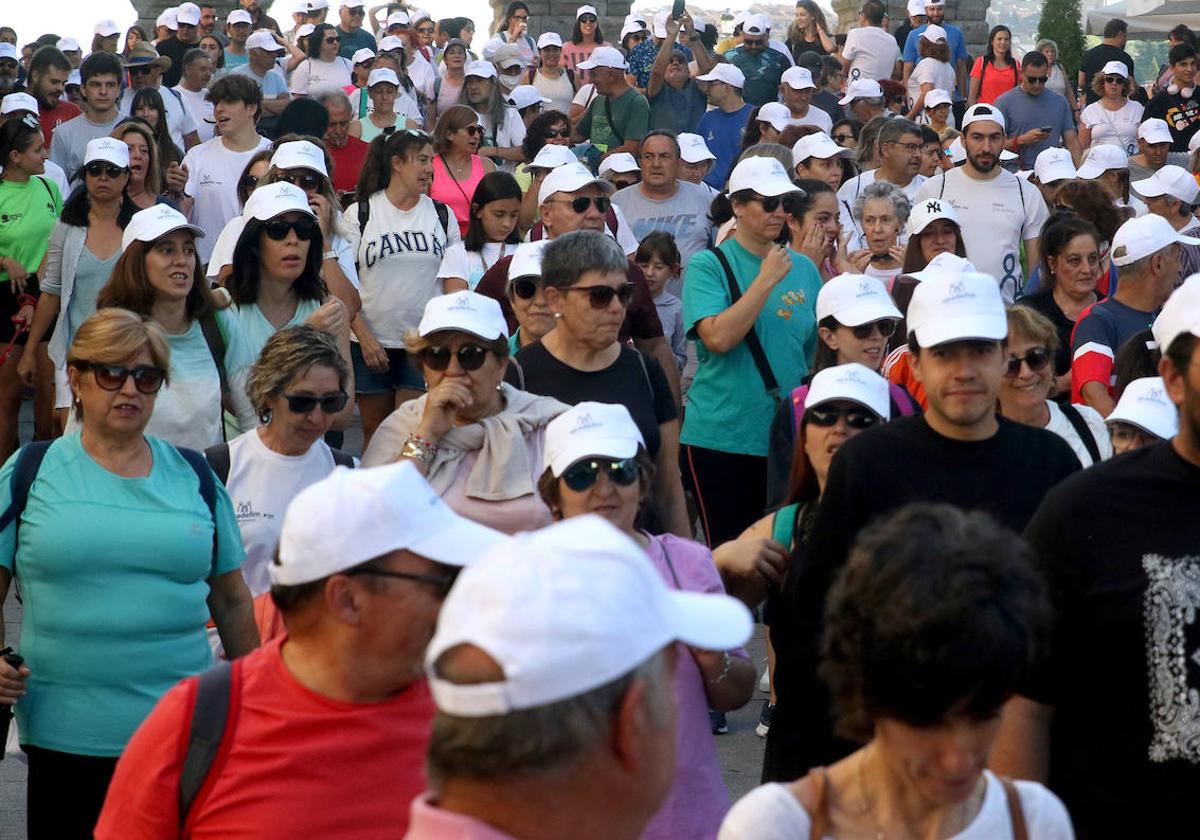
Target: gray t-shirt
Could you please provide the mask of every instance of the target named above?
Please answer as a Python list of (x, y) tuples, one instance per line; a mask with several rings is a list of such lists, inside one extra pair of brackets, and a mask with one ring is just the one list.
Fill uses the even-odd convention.
[[(642, 192), (639, 183), (616, 192), (612, 200), (632, 226), (634, 236), (640, 240), (652, 231), (663, 230), (673, 235), (681, 255), (682, 267), (686, 267), (692, 255), (706, 248), (711, 243), (711, 226), (708, 215), (712, 199), (710, 191), (703, 185), (680, 180), (675, 195), (665, 200), (648, 199)], [(681, 293), (682, 280), (673, 280), (668, 283), (667, 290), (677, 296)]]
[(1023, 169), (1032, 169), (1038, 154), (1045, 149), (1062, 145), (1062, 136), (1067, 131), (1074, 130), (1075, 126), (1070, 106), (1065, 98), (1056, 92), (1047, 90), (1036, 96), (1031, 95), (1018, 87), (1004, 93), (994, 102), (1005, 118), (1007, 136), (1012, 137), (1038, 128), (1049, 127), (1049, 134), (1040, 143), (1020, 147), (1020, 164)]
[(91, 140), (109, 136), (117, 123), (123, 118), (119, 111), (111, 122), (100, 124), (94, 124), (83, 113), (59, 125), (53, 133), (49, 158), (63, 168), (69, 178), (74, 178), (78, 169), (82, 166), (87, 145)]

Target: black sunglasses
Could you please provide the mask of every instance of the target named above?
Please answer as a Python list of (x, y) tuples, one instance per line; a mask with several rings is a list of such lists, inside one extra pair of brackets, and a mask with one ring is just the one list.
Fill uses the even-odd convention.
[(1025, 79), (1029, 84), (1044, 84), (1048, 81), (1049, 77), (1047, 76), (1040, 76), (1036, 77), (1032, 76), (1026, 76)]
[(86, 164), (85, 169), (87, 174), (92, 177), (98, 177), (105, 175), (112, 179), (118, 178), (126, 169), (107, 162), (99, 161), (93, 161)]
[(1022, 362), (1028, 365), (1032, 372), (1039, 372), (1046, 368), (1052, 357), (1051, 351), (1044, 347), (1034, 347), (1023, 356), (1019, 357), (1010, 355), (1005, 365), (1004, 376), (1011, 378), (1019, 375)]
[(536, 294), (540, 286), (538, 281), (524, 277), (512, 280), (511, 289), (514, 296), (523, 300), (531, 300)]
[(756, 194), (750, 199), (760, 203), (764, 212), (769, 213), (773, 213), (780, 207), (782, 200), (782, 196), (761, 196)]
[(289, 231), (294, 231), (298, 239), (302, 241), (308, 241), (312, 239), (318, 230), (318, 225), (311, 219), (306, 217), (292, 221), (280, 219), (274, 219), (264, 222), (262, 226), (264, 231), (269, 238), (276, 241), (281, 241), (287, 238)]
[(284, 171), (279, 173), (279, 180), (284, 181), (298, 187), (306, 192), (312, 191), (318, 189), (322, 186), (323, 182), (322, 176), (312, 172), (295, 173)]
[(1117, 75), (1108, 75), (1103, 78), (1104, 83), (1124, 84), (1126, 80), (1124, 77)]
[(551, 129), (546, 131), (546, 135), (547, 139), (558, 138), (569, 138), (571, 133), (571, 129), (565, 127), (560, 129)]
[(585, 213), (593, 203), (599, 213), (607, 213), (611, 204), (610, 198), (602, 196), (594, 197), (582, 196), (569, 200), (558, 199), (552, 200), (558, 203), (569, 203), (573, 211), (577, 214)]
[(338, 44), (340, 41), (340, 39), (336, 37), (327, 37), (323, 39), (323, 43), (328, 44)]
[(840, 144), (846, 142), (856, 142), (856, 139), (853, 134), (837, 134), (832, 137), (834, 141)]
[(748, 47), (763, 47), (766, 43), (765, 39), (743, 39), (742, 45)]
[(141, 365), (130, 368), (122, 366), (97, 363), (83, 363), (77, 367), (91, 370), (94, 374), (97, 384), (103, 389), (109, 391), (117, 391), (121, 389), (128, 378), (132, 377), (136, 388), (140, 393), (148, 395), (158, 393), (165, 380), (165, 372), (157, 366)]
[(579, 461), (566, 469), (562, 474), (562, 478), (567, 487), (575, 492), (582, 492), (592, 487), (596, 482), (602, 469), (611, 481), (620, 487), (627, 487), (636, 482), (639, 476), (639, 469), (635, 460), (631, 458), (618, 460), (608, 459)]
[(349, 398), (346, 393), (341, 392), (320, 397), (308, 395), (295, 395), (287, 394), (283, 395), (287, 403), (289, 411), (298, 414), (308, 414), (319, 405), (323, 413), (330, 415), (338, 413), (345, 408)]
[(887, 339), (891, 338), (895, 333), (898, 323), (897, 319), (883, 319), (876, 321), (852, 327), (851, 328), (853, 335), (860, 340), (864, 340), (868, 339), (877, 332), (882, 338)]
[(593, 23), (597, 22), (597, 18), (592, 15), (585, 15), (579, 18), (579, 23)]
[(615, 296), (623, 307), (627, 307), (631, 301), (635, 288), (633, 283), (626, 282), (617, 288), (605, 285), (577, 286), (565, 289), (566, 292), (584, 292), (588, 294), (591, 306), (595, 309), (603, 309), (608, 308)]
[(129, 67), (129, 71), (131, 76), (149, 75), (154, 69), (156, 69), (154, 65), (147, 65), (145, 66), (139, 66)]
[(241, 186), (248, 191), (253, 191), (257, 186), (259, 179), (259, 177), (249, 174), (243, 176), (240, 182)]
[(469, 342), (460, 346), (456, 353), (448, 347), (426, 347), (420, 351), (420, 357), (423, 365), (435, 371), (441, 372), (447, 370), (452, 355), (456, 355), (460, 366), (465, 371), (473, 371), (479, 369), (483, 364), (490, 350), (480, 345)]
[(831, 427), (837, 424), (838, 420), (844, 417), (848, 427), (860, 430), (870, 428), (878, 424), (880, 417), (868, 409), (856, 406), (847, 408), (817, 407), (811, 408), (806, 411), (804, 417), (804, 421), (820, 427)]
[(482, 126), (475, 124), (463, 126), (463, 130), (467, 132), (469, 136), (481, 136), (484, 132)]

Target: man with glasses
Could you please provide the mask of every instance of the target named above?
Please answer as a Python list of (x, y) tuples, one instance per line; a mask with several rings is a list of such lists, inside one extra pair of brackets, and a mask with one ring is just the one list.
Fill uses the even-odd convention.
[[(453, 513), (407, 460), (368, 470), (335, 469), (328, 477), (303, 490), (288, 507), (275, 560), (270, 566), (271, 596), (287, 631), (251, 654), (199, 677), (186, 679), (165, 695), (135, 734), (116, 770), (96, 837), (177, 836), (185, 820), (192, 835), (227, 836), (247, 833), (337, 837), (403, 836), (408, 826), (410, 801), (425, 788), (424, 757), (435, 709), (424, 676), (423, 659), (443, 602), (459, 572), (510, 538)], [(193, 776), (182, 757), (200, 745), (188, 740), (193, 726), (214, 716), (220, 751)], [(195, 793), (187, 813), (180, 812), (181, 788)]]
[(729, 63), (741, 70), (746, 79), (743, 91), (743, 98), (752, 105), (759, 106), (777, 100), (782, 75), (792, 65), (788, 58), (769, 46), (769, 23), (765, 15), (749, 15), (743, 25), (743, 38), (740, 45), (728, 51), (725, 56)]
[(225, 36), (217, 29), (216, 24), (219, 19), (214, 2), (201, 2), (199, 5), (201, 13), (198, 29), (198, 34), (199, 38), (212, 36), (224, 42)]
[(1023, 169), (1032, 169), (1039, 153), (1048, 148), (1063, 146), (1069, 150), (1077, 167), (1081, 161), (1082, 153), (1071, 107), (1063, 95), (1045, 88), (1051, 72), (1048, 61), (1042, 52), (1035, 50), (1026, 54), (1022, 61), (1022, 78), (1020, 86), (1004, 93), (994, 102), (995, 106), (1004, 116), (1007, 126), (1008, 141), (1006, 147), (1020, 155), (1020, 164)]
[(85, 59), (80, 69), (82, 104), (82, 114), (60, 124), (54, 132), (50, 147), (50, 158), (73, 178), (82, 165), (87, 143), (91, 140), (110, 135), (113, 129), (122, 118), (118, 103), (123, 68), (117, 56), (102, 52), (94, 52)]
[[(1194, 215), (1200, 204), (1200, 188), (1193, 174), (1186, 169), (1173, 165), (1165, 165), (1148, 178), (1131, 183), (1131, 188), (1142, 197), (1150, 213), (1166, 219), (1177, 232), (1194, 237), (1200, 237), (1200, 223)], [(1182, 244), (1180, 255), (1180, 271), (1174, 286), (1179, 286), (1189, 276), (1200, 271), (1200, 247)]]
[(129, 74), (130, 85), (125, 91), (120, 102), (120, 111), (126, 115), (131, 114), (131, 105), (136, 91), (145, 88), (157, 90), (164, 103), (168, 131), (172, 140), (181, 151), (187, 151), (200, 142), (195, 123), (184, 105), (180, 96), (163, 83), (164, 74), (171, 65), (171, 59), (159, 55), (153, 46), (139, 42), (128, 54), (125, 64)]
[(334, 162), (332, 181), (335, 189), (344, 201), (353, 196), (357, 188), (358, 175), (366, 159), (369, 144), (349, 135), (349, 127), (354, 118), (351, 102), (342, 91), (330, 91), (319, 96), (318, 100), (325, 108), (328, 114), (328, 126), (323, 139)]
[(339, 56), (348, 60), (360, 49), (366, 48), (374, 51), (378, 45), (373, 34), (363, 25), (366, 13), (363, 0), (340, 0), (339, 11), (340, 21), (336, 29), (340, 39)]
[(1191, 152), (1190, 142), (1200, 128), (1200, 94), (1197, 90), (1196, 78), (1197, 68), (1197, 54), (1194, 47), (1186, 43), (1180, 43), (1171, 48), (1168, 57), (1173, 76), (1172, 82), (1164, 89), (1157, 92), (1146, 108), (1144, 117), (1162, 119), (1168, 124), (1172, 137), (1172, 152)]
[(843, 230), (852, 232), (847, 247), (849, 251), (859, 250), (867, 247), (863, 231), (854, 218), (853, 208), (862, 189), (877, 181), (885, 181), (902, 189), (910, 200), (915, 200), (926, 179), (920, 172), (922, 161), (923, 136), (919, 125), (898, 117), (887, 122), (879, 132), (878, 141), (880, 166), (876, 169), (869, 170), (845, 182), (839, 189), (837, 194), (840, 220)]
[(187, 2), (178, 7), (176, 16), (177, 28), (174, 34), (157, 45), (158, 54), (169, 59), (171, 64), (162, 74), (163, 86), (170, 88), (178, 85), (182, 74), (182, 58), (187, 51), (198, 46), (200, 38), (198, 27), (201, 19), (201, 8), (194, 3)]

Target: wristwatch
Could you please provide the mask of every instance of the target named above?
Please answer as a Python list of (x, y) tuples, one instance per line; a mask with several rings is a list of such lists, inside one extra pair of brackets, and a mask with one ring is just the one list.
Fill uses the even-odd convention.
[(331, 249), (324, 252), (322, 256), (323, 260), (333, 259), (336, 260), (337, 258), (337, 254), (335, 250)]

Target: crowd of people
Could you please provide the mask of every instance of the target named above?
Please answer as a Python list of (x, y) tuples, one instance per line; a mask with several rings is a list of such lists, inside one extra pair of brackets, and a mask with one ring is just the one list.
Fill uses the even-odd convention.
[[(711, 22), (681, 7), (615, 22), (590, 4), (556, 33), (515, 0), (492, 27), (391, 2), (301, 0), (281, 23), (258, 1), (182, 3), (146, 29), (98, 21), (92, 43), (0, 27), (0, 594), (23, 600), (19, 650), (0, 653), (0, 724), (11, 718), (8, 751), (26, 762), (30, 838), (309, 837), (540, 838), (1127, 837), (1162, 831), (1200, 783), (1200, 533), (1186, 511), (1200, 504), (1200, 114), (1195, 33), (1176, 26), (1165, 65), (1139, 81), (1118, 17), (1071, 77), (1051, 40), (1017, 56), (1009, 28), (995, 25), (975, 57), (940, 0), (912, 0), (898, 22), (880, 0), (864, 0), (848, 33), (836, 33), (810, 0), (782, 27), (757, 12)], [(715, 742), (759, 688), (763, 784), (731, 804)], [(765, 661), (746, 652), (756, 617), (764, 625)], [(23, 400), (32, 400), (34, 439), (20, 444)]]

